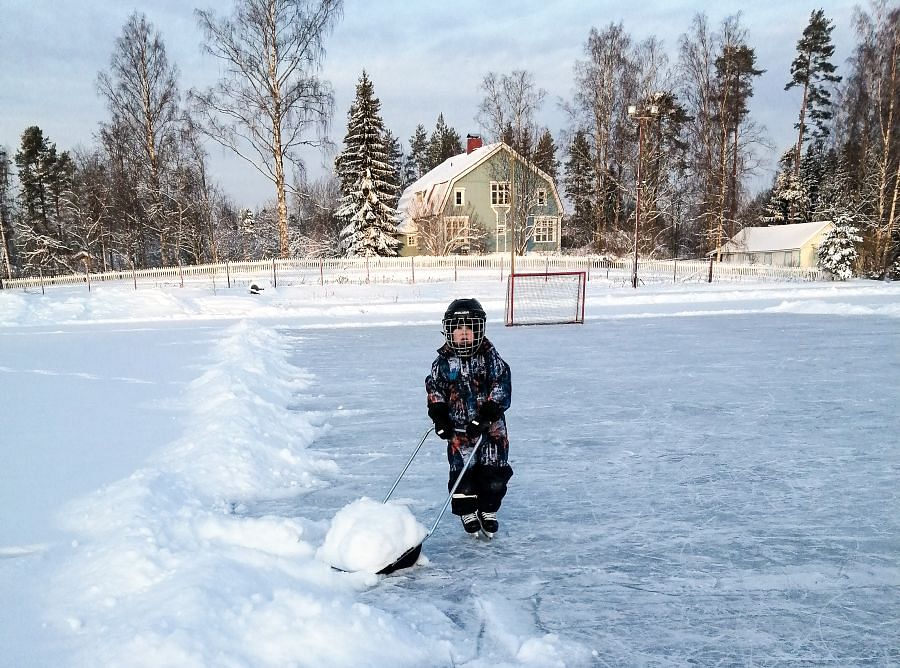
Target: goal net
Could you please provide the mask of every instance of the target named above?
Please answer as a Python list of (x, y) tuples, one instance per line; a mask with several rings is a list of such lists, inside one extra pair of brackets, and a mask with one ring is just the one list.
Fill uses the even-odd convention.
[(547, 272), (545, 273), (516, 273), (508, 277), (506, 307), (506, 325), (562, 324), (584, 322), (584, 312), (586, 272)]

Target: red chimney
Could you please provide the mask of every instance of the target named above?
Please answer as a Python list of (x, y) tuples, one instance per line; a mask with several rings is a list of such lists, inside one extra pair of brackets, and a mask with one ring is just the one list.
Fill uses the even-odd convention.
[(467, 142), (466, 153), (469, 154), (483, 146), (483, 143), (481, 137), (477, 135), (467, 134)]

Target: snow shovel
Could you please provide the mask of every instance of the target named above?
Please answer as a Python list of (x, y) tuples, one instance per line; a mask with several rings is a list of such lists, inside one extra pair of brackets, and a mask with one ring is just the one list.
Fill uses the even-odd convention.
[[(415, 564), (419, 557), (425, 540), (433, 534), (450, 503), (457, 489), (476, 454), (483, 438), (483, 434), (477, 440), (471, 452), (465, 461), (462, 469), (456, 479), (445, 502), (433, 524), (420, 543), (410, 548), (397, 559), (377, 572), (381, 575), (393, 573), (398, 570), (408, 568)], [(397, 481), (388, 493), (385, 502), (387, 500), (417, 452), (418, 447), (410, 459)]]
[(418, 453), (428, 436), (434, 429), (434, 427), (430, 427), (425, 433), (416, 447), (413, 451), (401, 472), (385, 496), (382, 503), (385, 504), (389, 499), (408, 469), (415, 457)]

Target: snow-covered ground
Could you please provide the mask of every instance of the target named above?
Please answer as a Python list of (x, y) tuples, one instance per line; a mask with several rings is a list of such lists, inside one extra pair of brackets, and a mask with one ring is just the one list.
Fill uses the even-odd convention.
[[(488, 282), (269, 288), (259, 295), (200, 288), (131, 290), (126, 286), (0, 292), (0, 666), (468, 666), (899, 665), (900, 655), (900, 285), (857, 281), (846, 283), (652, 286), (634, 290), (591, 281), (584, 326), (502, 327), (503, 283)], [(419, 565), (387, 577), (333, 570), (322, 558), (325, 539), (337, 514), (363, 498), (381, 500), (427, 426), (423, 381), (440, 340), (439, 319), (447, 303), (456, 296), (477, 296), (489, 312), (488, 334), (512, 367), (511, 461), (515, 471), (493, 543), (471, 540), (449, 513), (425, 544)], [(445, 500), (446, 465), (442, 442), (431, 436), (391, 499), (428, 528)]]

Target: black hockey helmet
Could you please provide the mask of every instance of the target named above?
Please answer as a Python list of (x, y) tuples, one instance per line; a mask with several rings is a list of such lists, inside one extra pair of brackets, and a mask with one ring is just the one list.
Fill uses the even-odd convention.
[[(442, 322), (443, 332), (447, 343), (460, 357), (469, 357), (477, 351), (484, 339), (486, 314), (480, 302), (472, 297), (453, 300), (446, 310)], [(473, 337), (460, 337), (460, 340), (454, 340), (454, 331), (463, 328), (471, 329)]]

